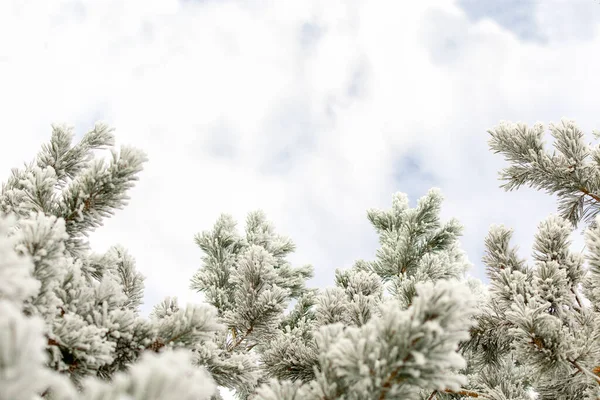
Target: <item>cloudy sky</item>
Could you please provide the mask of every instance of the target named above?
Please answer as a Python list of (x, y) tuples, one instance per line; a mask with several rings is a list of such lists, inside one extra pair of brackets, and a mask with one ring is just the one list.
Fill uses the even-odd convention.
[(196, 233), (210, 228), (220, 213), (232, 213), (242, 225), (248, 211), (263, 208), (280, 232), (293, 238), (298, 248), (291, 261), (316, 266), (315, 286), (331, 285), (335, 268), (350, 266), (356, 258), (373, 259), (378, 241), (365, 216), (369, 207), (389, 207), (394, 191), (407, 192), (413, 205), (432, 186), (440, 187), (445, 195), (443, 218), (456, 217), (465, 225), (463, 245), (474, 265), (472, 275), (483, 278), (483, 239), (491, 223), (503, 223), (513, 228), (523, 255), (529, 254), (536, 225), (556, 208), (553, 197), (528, 189), (507, 193), (500, 189), (496, 173), (506, 163), (487, 149), (488, 131), (502, 120), (548, 123), (571, 117), (587, 132), (600, 126), (600, 1), (589, 0), (336, 1), (233, 1), (229, 0), (59, 1), (0, 1), (0, 98), (1, 116), (0, 169), (7, 177), (11, 168), (31, 159), (50, 136), (52, 122), (73, 124), (79, 137), (100, 120), (116, 128), (117, 143), (133, 145), (147, 152), (149, 160), (126, 210), (120, 211), (90, 238), (97, 252), (120, 242), (136, 257), (139, 269), (146, 275), (146, 310), (166, 295), (178, 295), (184, 302), (200, 300), (188, 287), (190, 278), (200, 265), (201, 252), (192, 239)]

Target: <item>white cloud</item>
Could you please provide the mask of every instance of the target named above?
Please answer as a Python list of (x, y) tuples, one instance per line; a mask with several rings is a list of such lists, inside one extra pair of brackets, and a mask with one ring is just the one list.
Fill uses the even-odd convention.
[[(118, 141), (145, 149), (150, 158), (128, 208), (119, 212), (91, 237), (98, 251), (120, 241), (135, 255), (140, 269), (147, 275), (147, 306), (157, 303), (163, 296), (177, 294), (186, 302), (200, 299), (188, 290), (189, 279), (200, 264), (201, 251), (193, 244), (194, 233), (210, 228), (220, 212), (232, 213), (242, 225), (247, 212), (262, 207), (282, 233), (290, 235), (299, 246), (293, 261), (317, 266), (316, 285), (331, 285), (333, 268), (350, 265), (356, 258), (373, 258), (377, 240), (364, 215), (368, 207), (388, 207), (394, 191), (412, 192), (418, 177), (396, 183), (394, 166), (409, 154), (446, 194), (444, 216), (457, 216), (466, 226), (465, 247), (483, 277), (480, 260), (484, 235), (491, 223), (504, 223), (516, 229), (516, 237), (527, 254), (537, 223), (555, 208), (551, 197), (528, 190), (507, 194), (499, 189), (496, 174), (503, 162), (488, 151), (486, 131), (503, 119), (550, 122), (566, 116), (576, 119), (587, 131), (598, 127), (596, 94), (600, 85), (597, 29), (588, 30), (565, 42), (557, 32), (572, 32), (577, 23), (550, 17), (552, 10), (537, 5), (537, 23), (551, 40), (546, 44), (520, 42), (515, 35), (488, 19), (472, 22), (451, 1), (401, 2), (332, 1), (256, 2), (215, 1), (194, 3), (162, 0), (138, 2), (76, 2), (11, 1), (0, 4), (0, 104), (4, 112), (0, 166), (5, 172), (31, 157), (49, 136), (51, 121), (77, 122), (79, 131), (91, 128), (97, 115), (116, 128)], [(600, 21), (600, 6), (587, 8), (588, 17)]]

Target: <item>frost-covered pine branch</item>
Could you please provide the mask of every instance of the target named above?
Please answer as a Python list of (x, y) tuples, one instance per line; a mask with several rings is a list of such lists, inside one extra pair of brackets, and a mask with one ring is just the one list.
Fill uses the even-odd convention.
[(544, 149), (544, 140), (545, 130), (543, 124), (539, 123), (531, 127), (521, 123), (503, 122), (489, 132), (491, 136), (489, 143), (492, 150), (503, 155), (511, 165), (501, 171), (500, 176), (506, 183), (502, 186), (507, 190), (512, 190), (526, 184), (534, 188), (544, 190), (548, 193), (557, 195), (560, 215), (576, 226), (582, 218), (587, 222), (593, 222), (595, 217), (600, 211), (600, 146), (585, 143), (583, 133), (572, 120), (563, 119), (559, 124), (550, 124), (549, 128), (554, 140), (555, 150), (551, 154)]
[[(516, 257), (516, 250), (509, 245), (511, 231), (501, 226), (493, 227), (486, 241), (486, 255), (484, 259), (490, 281), (488, 298), (477, 317), (477, 325), (472, 329), (470, 341), (466, 342), (464, 348), (472, 356), (468, 358), (481, 370), (478, 377), (480, 386), (486, 386), (481, 379), (494, 374), (505, 374), (507, 370), (522, 370), (525, 374), (519, 373), (499, 387), (506, 397), (518, 387), (523, 398), (528, 389), (535, 390), (539, 399), (574, 398), (595, 398), (600, 392), (598, 369), (600, 353), (599, 315), (585, 298), (581, 283), (586, 282), (587, 291), (594, 291), (593, 272), (584, 269), (584, 257), (569, 250), (570, 242), (569, 237), (574, 228), (570, 222), (558, 216), (551, 216), (540, 224), (535, 239), (533, 256), (534, 265), (530, 267)], [(590, 245), (598, 233), (598, 227), (592, 227), (587, 231), (586, 238)], [(593, 259), (597, 249), (589, 248), (587, 257)], [(488, 385), (484, 392), (494, 389)]]
[(234, 220), (225, 214), (219, 218), (212, 230), (197, 235), (196, 241), (204, 253), (203, 264), (197, 274), (193, 277), (191, 287), (204, 293), (207, 301), (217, 308), (221, 321), (228, 329), (215, 337), (210, 352), (206, 348), (198, 354), (198, 363), (206, 365), (219, 385), (236, 391), (239, 397), (244, 398), (253, 392), (256, 386), (266, 378), (264, 371), (259, 366), (261, 356), (270, 346), (277, 334), (286, 309), (291, 300), (305, 293), (305, 281), (312, 276), (312, 266), (292, 267), (285, 258), (296, 248), (290, 239), (277, 234), (262, 212), (253, 212), (247, 217), (245, 235), (239, 235)]
[(371, 399), (418, 398), (424, 390), (459, 391), (467, 379), (457, 372), (464, 364), (464, 359), (455, 351), (459, 342), (468, 338), (468, 331), (473, 304), (468, 289), (450, 281), (421, 283), (417, 285), (414, 303), (406, 310), (399, 309), (396, 299), (390, 299), (381, 305), (378, 315), (362, 326), (345, 326), (341, 323), (323, 325), (315, 335), (316, 346), (319, 350), (315, 379), (303, 384), (289, 380), (282, 383), (274, 381), (268, 386), (260, 387), (256, 398), (273, 399)]
[(435, 188), (419, 201), (416, 208), (410, 209), (405, 194), (394, 195), (391, 210), (370, 210), (367, 215), (380, 237), (381, 248), (377, 251), (375, 260), (370, 262), (360, 260), (350, 269), (336, 271), (334, 287), (305, 293), (280, 326), (278, 334), (262, 356), (261, 364), (273, 381), (259, 389), (255, 398), (282, 399), (350, 399), (421, 398), (435, 392), (460, 392), (467, 381), (458, 371), (465, 366), (463, 358), (457, 352), (458, 343), (467, 339), (474, 305), (471, 287), (466, 282), (464, 274), (470, 265), (458, 242), (462, 227), (454, 220), (442, 224), (439, 218), (442, 195)]
[(172, 396), (179, 398), (208, 399), (216, 393), (215, 381), (204, 369), (192, 364), (193, 352), (211, 339), (221, 328), (216, 319), (216, 310), (209, 305), (173, 307), (166, 313), (156, 312), (152, 319), (143, 318), (138, 311), (143, 295), (143, 277), (136, 271), (134, 259), (118, 244), (103, 254), (92, 253), (85, 239), (86, 234), (101, 225), (103, 219), (126, 204), (128, 190), (134, 183), (146, 156), (133, 148), (111, 149), (113, 157), (108, 163), (95, 159), (93, 151), (113, 146), (112, 131), (100, 123), (77, 144), (72, 145), (72, 131), (64, 126), (55, 126), (50, 143), (45, 145), (34, 161), (21, 170), (15, 169), (0, 193), (0, 346), (0, 399), (13, 400), (38, 398), (59, 399), (121, 398), (127, 396), (157, 400)]
[[(502, 226), (493, 226), (485, 240), (486, 252), (484, 258), (490, 283), (489, 288), (476, 316), (476, 324), (471, 330), (471, 338), (462, 344), (462, 350), (475, 371), (470, 377), (473, 387), (490, 398), (527, 398), (532, 391), (540, 399), (597, 399), (600, 395), (600, 329), (596, 294), (598, 284), (596, 262), (600, 248), (596, 245), (598, 233), (598, 187), (599, 181), (598, 146), (583, 144), (583, 134), (572, 121), (563, 120), (559, 125), (549, 125), (557, 151), (549, 155), (545, 150), (543, 141), (544, 129), (540, 123), (531, 128), (523, 124), (503, 123), (491, 131), (490, 148), (496, 152), (502, 153), (511, 165), (502, 171), (501, 178), (507, 182), (504, 187), (510, 191), (524, 184), (558, 195), (560, 216), (551, 216), (539, 224), (533, 247), (533, 266), (517, 256), (516, 248), (510, 245), (512, 231)], [(570, 236), (581, 219), (590, 223), (586, 231), (586, 254), (573, 253), (570, 248)], [(492, 379), (494, 375), (504, 377), (503, 381)]]

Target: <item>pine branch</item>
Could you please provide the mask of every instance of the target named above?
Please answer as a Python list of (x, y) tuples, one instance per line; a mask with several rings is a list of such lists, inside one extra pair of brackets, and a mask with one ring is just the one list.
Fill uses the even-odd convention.
[[(382, 386), (382, 390), (380, 396), (379, 395), (379, 400), (384, 400), (393, 383), (399, 373), (400, 368), (397, 368), (387, 377)], [(403, 360), (405, 362), (406, 360), (407, 359)]]
[(568, 360), (578, 371), (591, 378), (595, 380), (596, 383), (600, 384), (600, 377), (587, 369), (579, 364), (576, 360)]
[(485, 397), (481, 394), (474, 391), (469, 390), (465, 389), (461, 389), (458, 391), (453, 391), (449, 389), (445, 389), (446, 394), (447, 393), (454, 394), (462, 396), (477, 398), (483, 398)]
[(240, 338), (235, 341), (233, 345), (228, 348), (228, 351), (231, 352), (236, 348), (253, 332), (254, 326), (255, 325), (251, 325), (248, 329)]
[(592, 193), (584, 187), (579, 187), (579, 189), (581, 192), (595, 200), (598, 203), (600, 203), (600, 196), (596, 195)]
[[(445, 389), (444, 392), (446, 393), (458, 395), (465, 397), (482, 398), (486, 398), (481, 394), (477, 392), (465, 389), (461, 389), (457, 391), (454, 391), (450, 389)], [(434, 390), (427, 399), (428, 400), (432, 400), (436, 398), (436, 396), (439, 392), (438, 390)]]

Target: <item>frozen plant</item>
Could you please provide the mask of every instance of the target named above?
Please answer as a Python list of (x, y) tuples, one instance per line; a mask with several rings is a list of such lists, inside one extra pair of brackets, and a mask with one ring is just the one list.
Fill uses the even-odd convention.
[[(305, 288), (304, 281), (311, 276), (311, 268), (291, 268), (283, 257), (294, 249), (291, 240), (276, 235), (261, 213), (249, 214), (245, 237), (237, 234), (233, 220), (226, 216), (220, 218), (213, 229), (198, 236), (197, 241), (205, 254), (204, 264), (193, 280), (192, 287), (203, 292), (207, 300), (218, 308), (220, 320), (228, 327), (228, 332), (214, 344), (220, 351), (213, 370), (227, 368), (230, 372), (225, 381), (218, 375), (214, 376), (219, 384), (234, 389), (239, 398), (310, 399), (418, 398), (436, 391), (460, 393), (468, 379), (460, 372), (465, 366), (463, 357), (457, 352), (459, 343), (467, 340), (475, 305), (464, 272), (471, 266), (457, 241), (462, 229), (455, 219), (442, 224), (439, 215), (442, 199), (439, 190), (433, 189), (419, 201), (416, 208), (410, 208), (405, 194), (394, 195), (391, 210), (369, 210), (367, 215), (380, 237), (381, 246), (373, 262), (359, 261), (350, 269), (336, 271), (335, 287), (318, 290)], [(295, 307), (287, 314), (284, 309), (292, 298), (298, 298)], [(233, 359), (241, 363), (237, 371)]]
[[(192, 279), (191, 288), (203, 293), (207, 304), (180, 306), (174, 296), (158, 303), (148, 319), (140, 315), (144, 284), (133, 257), (119, 244), (103, 254), (92, 253), (86, 236), (125, 203), (146, 156), (131, 147), (115, 151), (112, 131), (100, 123), (75, 145), (70, 128), (54, 126), (52, 138), (31, 164), (15, 170), (0, 191), (0, 400), (57, 399), (219, 399), (218, 386), (233, 390), (240, 399), (326, 400), (341, 399), (486, 399), (501, 400), (600, 399), (600, 147), (583, 143), (584, 135), (571, 120), (549, 127), (555, 139), (555, 152), (545, 151), (543, 126), (503, 123), (491, 131), (490, 147), (511, 162), (502, 174), (507, 190), (527, 184), (558, 196), (560, 212), (539, 223), (530, 264), (520, 258), (511, 242), (512, 231), (504, 226), (493, 226), (484, 240), (488, 286), (465, 275), (470, 264), (458, 241), (463, 229), (456, 220), (440, 221), (441, 193), (433, 188), (412, 209), (405, 194), (395, 194), (390, 210), (368, 210), (367, 216), (379, 237), (380, 246), (372, 261), (359, 260), (350, 268), (336, 270), (332, 288), (307, 288), (312, 266), (293, 267), (287, 258), (296, 248), (290, 239), (277, 233), (262, 211), (250, 213), (242, 234), (231, 217), (223, 214), (211, 229), (195, 237), (203, 255), (202, 264)], [(584, 255), (570, 250), (570, 235), (584, 221), (586, 248)], [(111, 148), (112, 157), (107, 161), (94, 158), (94, 151)]]
[[(526, 399), (533, 392), (538, 399), (596, 399), (600, 397), (600, 341), (599, 286), (600, 234), (598, 222), (598, 204), (600, 184), (600, 146), (585, 145), (583, 132), (572, 121), (564, 120), (557, 124), (550, 124), (550, 131), (555, 140), (553, 153), (546, 152), (544, 140), (545, 131), (542, 123), (534, 126), (504, 122), (489, 132), (491, 149), (503, 155), (510, 165), (500, 173), (507, 191), (525, 184), (558, 196), (559, 215), (551, 216), (539, 224), (533, 247), (533, 266), (517, 256), (516, 248), (510, 245), (512, 231), (504, 226), (493, 226), (485, 240), (486, 254), (484, 258), (490, 283), (486, 301), (482, 304), (469, 340), (462, 345), (477, 373), (473, 375), (472, 385), (492, 399)], [(585, 255), (570, 251), (570, 234), (582, 220), (590, 223), (585, 231), (586, 249)]]
[[(136, 149), (125, 147), (118, 151), (112, 148), (114, 141), (112, 130), (98, 123), (93, 130), (85, 134), (79, 143), (73, 144), (73, 130), (64, 126), (54, 126), (51, 141), (44, 146), (33, 162), (13, 171), (0, 193), (0, 400), (102, 398), (163, 399), (167, 396), (184, 399), (208, 399), (216, 393), (216, 386), (210, 374), (192, 363), (193, 352), (211, 339), (220, 328), (214, 308), (206, 305), (179, 308), (171, 299), (159, 304), (150, 319), (140, 317), (139, 308), (143, 295), (143, 277), (136, 271), (135, 262), (122, 246), (114, 246), (104, 254), (93, 254), (86, 239), (88, 233), (101, 225), (104, 219), (126, 204), (127, 192), (133, 185), (146, 159), (145, 155)], [(94, 157), (94, 151), (111, 148), (112, 156), (108, 162)]]

